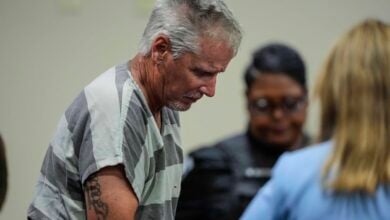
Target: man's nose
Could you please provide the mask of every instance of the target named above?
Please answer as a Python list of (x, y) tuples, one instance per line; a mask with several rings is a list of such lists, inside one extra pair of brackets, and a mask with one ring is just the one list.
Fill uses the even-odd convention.
[(209, 97), (213, 97), (215, 94), (215, 90), (217, 79), (217, 77), (215, 76), (213, 77), (206, 82), (205, 85), (204, 85), (200, 87), (200, 91), (204, 94)]

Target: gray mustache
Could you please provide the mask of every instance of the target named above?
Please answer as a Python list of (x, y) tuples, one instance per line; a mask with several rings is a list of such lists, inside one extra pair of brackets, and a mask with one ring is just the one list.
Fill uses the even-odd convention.
[(200, 93), (197, 93), (193, 94), (189, 94), (184, 96), (186, 97), (194, 99), (199, 99), (204, 95)]

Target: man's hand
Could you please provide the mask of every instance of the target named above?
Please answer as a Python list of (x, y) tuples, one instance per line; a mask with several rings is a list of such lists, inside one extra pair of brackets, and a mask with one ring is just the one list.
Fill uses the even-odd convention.
[(86, 199), (87, 219), (90, 220), (127, 219), (134, 219), (135, 213), (138, 206), (138, 200), (129, 183), (125, 176), (124, 170), (122, 165), (118, 165), (116, 166), (106, 167), (97, 172), (89, 177), (85, 183), (84, 187), (85, 201)]

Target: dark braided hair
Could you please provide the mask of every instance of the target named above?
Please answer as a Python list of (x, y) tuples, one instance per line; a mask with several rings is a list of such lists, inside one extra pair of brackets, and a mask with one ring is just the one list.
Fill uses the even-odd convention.
[(283, 74), (288, 76), (294, 80), (306, 90), (306, 76), (305, 65), (303, 60), (297, 51), (286, 45), (278, 43), (272, 43), (258, 49), (254, 52), (252, 57), (252, 61), (245, 71), (244, 78), (246, 85), (247, 90), (251, 87), (257, 76), (264, 73), (271, 74)]

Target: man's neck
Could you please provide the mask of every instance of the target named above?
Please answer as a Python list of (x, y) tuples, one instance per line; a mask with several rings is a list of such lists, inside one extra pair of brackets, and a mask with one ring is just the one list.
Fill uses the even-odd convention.
[(161, 127), (161, 112), (163, 105), (161, 96), (161, 92), (158, 91), (161, 86), (163, 82), (160, 82), (158, 74), (156, 74), (155, 67), (152, 62), (148, 58), (138, 54), (128, 63), (128, 67), (134, 79), (142, 91), (145, 97), (150, 110), (154, 117), (158, 126)]

